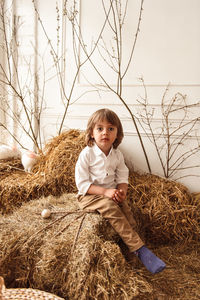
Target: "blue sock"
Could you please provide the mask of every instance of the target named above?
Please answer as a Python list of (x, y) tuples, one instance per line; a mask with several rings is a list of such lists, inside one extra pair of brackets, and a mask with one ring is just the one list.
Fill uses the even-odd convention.
[(135, 251), (135, 253), (144, 265), (148, 271), (149, 271), (154, 274), (162, 271), (166, 266), (166, 264), (152, 252), (147, 247), (143, 246), (142, 247)]

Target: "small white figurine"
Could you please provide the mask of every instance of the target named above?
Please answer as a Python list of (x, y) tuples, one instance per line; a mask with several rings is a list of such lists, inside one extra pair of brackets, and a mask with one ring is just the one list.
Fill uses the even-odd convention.
[(22, 150), (21, 153), (21, 162), (23, 166), (25, 171), (27, 172), (31, 172), (31, 171), (33, 167), (36, 163), (39, 157), (39, 155), (29, 150)]
[(14, 146), (2, 145), (0, 145), (0, 159), (2, 159), (17, 158), (21, 156), (21, 155), (20, 151)]

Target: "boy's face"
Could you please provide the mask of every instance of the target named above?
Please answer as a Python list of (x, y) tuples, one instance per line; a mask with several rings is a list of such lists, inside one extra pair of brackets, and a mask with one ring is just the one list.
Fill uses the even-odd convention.
[(92, 132), (92, 133), (91, 137), (94, 138), (95, 141), (97, 145), (105, 154), (106, 155), (108, 155), (111, 148), (114, 142), (117, 137), (117, 127), (111, 124), (105, 120), (104, 120), (96, 123)]

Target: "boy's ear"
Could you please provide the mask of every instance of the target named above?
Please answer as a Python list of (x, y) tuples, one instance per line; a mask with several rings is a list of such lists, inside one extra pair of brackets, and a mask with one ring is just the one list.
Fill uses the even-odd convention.
[(94, 138), (93, 132), (92, 130), (90, 134), (91, 138)]

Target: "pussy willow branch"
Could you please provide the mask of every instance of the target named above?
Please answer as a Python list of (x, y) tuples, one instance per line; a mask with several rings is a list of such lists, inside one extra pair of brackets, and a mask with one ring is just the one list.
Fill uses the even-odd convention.
[[(169, 137), (172, 137), (174, 134), (175, 133), (179, 130), (186, 126), (191, 125), (189, 129), (185, 132), (180, 137), (176, 143), (176, 146), (175, 146), (173, 151), (172, 151), (170, 156), (169, 157), (170, 161), (177, 150), (180, 144), (182, 144), (187, 137), (188, 137), (190, 133), (197, 123), (198, 121), (198, 119), (194, 118), (196, 119), (193, 119), (188, 122), (187, 122), (183, 125), (179, 127), (172, 132), (171, 133), (170, 135), (169, 133)], [(171, 141), (171, 146), (174, 146), (175, 142), (176, 141), (172, 142)]]
[[(73, 78), (68, 95), (67, 95), (64, 82), (63, 83), (63, 78), (61, 69), (59, 61), (60, 61), (51, 41), (48, 35), (37, 8), (34, 0), (32, 0), (34, 7), (35, 12), (37, 15), (39, 23), (46, 38), (50, 47), (51, 51), (54, 61), (54, 65), (56, 69), (58, 82), (59, 82), (60, 88), (61, 93), (63, 94), (66, 101), (65, 105), (65, 109), (60, 123), (59, 128), (58, 134), (60, 134), (62, 130), (64, 123), (68, 110), (73, 98), (73, 94), (79, 74), (82, 67), (86, 62), (87, 58), (82, 62), (80, 62), (80, 58), (77, 49), (74, 34), (74, 29), (73, 31), (74, 26), (74, 22), (73, 18), (71, 19), (73, 40), (72, 45), (72, 46), (74, 50), (74, 55), (76, 66), (76, 70), (74, 75)], [(75, 11), (75, 6), (74, 9)], [(57, 12), (58, 14), (58, 9)]]
[[(23, 95), (19, 94), (19, 93), (13, 84), (9, 81), (5, 82), (5, 81), (0, 80), (0, 82), (2, 82), (11, 88), (14, 93), (15, 96), (19, 99), (21, 103), (27, 119), (29, 125), (29, 129), (30, 129), (32, 135), (31, 136), (28, 132), (28, 135), (33, 141), (37, 148), (39, 149), (39, 145), (38, 144), (37, 139), (34, 132), (31, 120), (31, 116), (30, 118), (29, 113), (23, 97)], [(18, 141), (17, 138), (16, 141)]]
[[(75, 13), (76, 7), (74, 3), (74, 16), (70, 18), (71, 23), (72, 27), (73, 47), (74, 51), (74, 55), (77, 69), (73, 80), (71, 85), (71, 89), (69, 94), (67, 104), (64, 111), (60, 126), (59, 133), (61, 132), (66, 116), (70, 102), (72, 102), (72, 95), (75, 87), (76, 81), (79, 75), (80, 71), (80, 70), (82, 67), (88, 60), (91, 57), (95, 50), (101, 37), (105, 26), (107, 21), (107, 17), (106, 20), (104, 22), (96, 41), (96, 42), (92, 50), (91, 51), (81, 63), (78, 49), (76, 48), (79, 48), (81, 43), (85, 44), (84, 43), (82, 39), (81, 41), (82, 34), (81, 33), (81, 29), (79, 25), (78, 26), (79, 29), (77, 34), (76, 29), (75, 29), (78, 23), (78, 22), (75, 16), (77, 15)], [(76, 44), (76, 38), (78, 35), (78, 47)], [(67, 15), (67, 10), (66, 13)]]
[[(112, 92), (117, 95), (119, 99), (128, 111), (130, 115), (136, 130), (145, 158), (149, 172), (151, 174), (151, 169), (149, 161), (145, 147), (134, 115), (125, 100), (122, 96), (122, 86), (123, 86), (122, 82), (130, 64), (131, 59), (129, 57), (128, 63), (126, 67), (126, 70), (122, 76), (121, 72), (122, 46), (120, 39), (121, 37), (121, 32), (118, 37), (118, 32), (116, 20), (116, 13), (113, 7), (114, 0), (110, 2), (110, 6), (108, 12), (104, 9), (105, 15), (105, 21), (102, 27), (101, 33), (98, 37), (95, 45), (97, 45), (103, 32), (106, 23), (110, 24), (112, 30), (115, 34), (116, 44), (118, 56), (117, 55), (118, 63), (118, 73), (117, 86), (116, 91), (104, 77), (101, 72), (96, 65), (92, 58), (92, 54), (94, 50), (89, 54), (86, 48), (80, 27), (76, 19), (76, 23), (78, 28), (78, 31), (74, 25), (74, 30), (80, 46), (84, 53), (87, 59), (90, 63), (95, 71), (101, 79), (106, 87)], [(138, 22), (137, 30), (133, 46), (131, 53), (131, 58), (133, 55), (138, 35), (141, 20), (141, 16), (143, 8), (143, 0), (141, 0), (140, 15)], [(111, 25), (109, 18), (110, 12), (112, 12), (114, 16), (113, 15), (114, 21), (114, 25)], [(120, 22), (118, 15), (118, 22)]]
[(10, 130), (9, 130), (7, 126), (6, 126), (2, 123), (0, 123), (0, 126), (6, 130), (4, 131), (7, 131), (10, 136), (22, 147), (23, 147), (21, 143), (20, 144), (20, 140), (19, 142), (18, 140), (15, 136), (15, 134), (14, 136)]
[[(181, 169), (185, 169), (182, 167), (180, 169), (180, 167), (183, 163), (185, 161), (189, 158), (193, 156), (195, 154), (199, 152), (199, 146), (196, 146), (198, 147), (191, 149), (193, 150), (189, 150), (185, 152), (176, 159), (174, 163), (170, 166), (169, 171), (169, 177), (173, 177), (171, 176), (177, 171)], [(187, 169), (191, 168), (193, 168), (188, 166)], [(200, 169), (200, 166), (199, 167)]]
[(134, 40), (131, 52), (128, 63), (127, 62), (127, 66), (122, 77), (122, 79), (124, 78), (129, 68), (131, 62), (133, 58), (133, 56), (135, 49), (137, 41), (138, 36), (140, 29), (141, 22), (142, 18), (142, 14), (143, 8), (144, 0), (141, 0), (140, 8), (139, 13), (139, 15), (137, 27)]
[[(170, 115), (173, 110), (173, 106), (177, 105), (175, 104), (178, 99), (176, 94), (174, 98), (173, 98), (166, 110), (164, 110), (164, 101), (162, 104), (163, 120), (166, 133), (164, 136), (166, 140), (166, 173), (167, 177), (169, 177), (173, 175), (174, 171), (170, 172), (171, 168), (170, 163), (180, 147), (186, 140), (187, 139), (197, 123), (199, 118), (195, 118), (186, 122), (186, 118), (188, 113), (188, 111), (185, 107), (185, 97), (183, 96), (179, 93), (184, 103), (180, 110), (182, 110), (184, 114), (183, 114), (182, 118), (179, 122), (178, 126), (173, 130), (171, 130), (170, 122)], [(185, 160), (192, 156), (190, 155), (186, 155), (187, 152), (185, 152), (181, 161), (178, 158), (173, 165), (174, 166), (179, 162), (177, 161), (181, 162), (177, 165), (177, 170), (182, 163)], [(173, 140), (172, 138), (175, 137), (175, 134), (180, 132), (184, 127), (186, 127), (186, 131), (178, 137)], [(197, 152), (198, 148), (193, 152), (192, 150), (188, 151), (193, 154)]]
[[(166, 88), (162, 98), (161, 104), (162, 122), (162, 126), (159, 133), (154, 131), (152, 125), (154, 114), (154, 110), (150, 113), (148, 110), (148, 100), (147, 91), (143, 80), (142, 80), (145, 92), (145, 96), (142, 98), (142, 101), (138, 101), (142, 107), (144, 114), (140, 113), (141, 120), (140, 123), (150, 141), (152, 142), (156, 150), (159, 160), (161, 164), (164, 176), (168, 178), (172, 177), (180, 171), (193, 168), (200, 168), (200, 165), (188, 166), (183, 166), (186, 160), (197, 154), (200, 150), (200, 146), (198, 142), (198, 135), (196, 138), (197, 146), (192, 146), (192, 149), (186, 150), (179, 155), (180, 147), (184, 147), (190, 136), (197, 126), (200, 119), (198, 116), (187, 121), (189, 110), (196, 107), (200, 104), (199, 102), (192, 104), (188, 105), (186, 102), (186, 97), (180, 93), (176, 93), (174, 97), (168, 103), (166, 100), (167, 93), (169, 89), (169, 86)], [(171, 124), (171, 114), (177, 111), (182, 112), (182, 116), (177, 125), (173, 128)], [(164, 158), (162, 154), (164, 149), (166, 156)], [(142, 123), (146, 124), (143, 127)], [(163, 140), (162, 144), (159, 143)], [(145, 127), (147, 125), (147, 130)]]
[[(12, 109), (9, 104), (10, 103), (6, 103), (6, 108), (1, 108), (1, 112), (2, 110), (4, 114), (10, 118), (8, 119), (12, 119), (17, 122), (20, 127), (27, 136), (31, 139), (33, 143), (35, 142), (32, 136), (30, 135), (29, 134), (28, 130), (27, 130), (23, 124), (22, 125), (21, 119), (19, 114), (12, 111)], [(5, 126), (4, 126), (4, 130), (5, 128), (6, 130), (9, 134), (10, 136), (11, 134), (7, 127)], [(16, 141), (18, 141), (19, 145), (20, 143), (17, 138), (15, 138)], [(11, 115), (9, 112), (9, 111), (13, 113)], [(13, 138), (13, 135), (12, 136)]]
[(5, 41), (5, 43), (6, 51), (4, 51), (8, 54), (6, 55), (8, 71), (10, 80), (11, 80), (11, 68), (9, 60), (10, 56), (9, 47), (9, 43), (7, 37), (6, 30), (5, 13), (5, 1), (1, 1), (1, 14), (2, 26), (3, 38)]
[[(0, 79), (0, 82), (9, 87), (13, 93), (13, 97), (14, 96), (20, 101), (27, 119), (31, 133), (31, 136), (28, 132), (28, 136), (32, 139), (37, 148), (39, 148), (37, 140), (37, 138), (34, 131), (29, 113), (22, 90), (19, 79), (18, 66), (17, 68), (18, 50), (17, 42), (16, 38), (17, 38), (16, 34), (18, 27), (18, 25), (15, 21), (13, 25), (15, 27), (12, 29), (13, 33), (12, 38), (12, 42), (10, 45), (7, 35), (7, 29), (5, 17), (6, 12), (5, 11), (5, 1), (2, 1), (1, 6), (1, 10), (0, 15), (1, 13), (2, 28), (3, 38), (5, 49), (4, 47), (4, 52), (6, 59), (7, 65), (7, 69), (5, 68), (4, 67), (2, 63), (0, 63), (0, 67), (4, 79)], [(16, 80), (16, 83), (12, 81), (14, 76)], [(7, 133), (11, 134), (10, 130), (7, 129)], [(15, 140), (19, 143), (18, 139), (15, 136)], [(13, 118), (15, 117), (13, 114)], [(12, 62), (11, 60), (12, 57)], [(4, 128), (6, 127), (5, 125)]]
[(116, 0), (115, 3), (116, 9), (114, 9), (113, 5), (111, 2), (112, 11), (114, 32), (116, 45), (117, 53), (117, 62), (118, 70), (117, 75), (118, 73), (117, 84), (117, 94), (122, 95), (122, 78), (121, 74), (122, 70), (121, 71), (122, 63), (122, 26), (120, 17), (118, 9), (118, 4), (119, 6), (121, 2), (118, 3)]
[(69, 100), (65, 92), (64, 84), (62, 79), (60, 66), (59, 61), (58, 55), (57, 54), (52, 44), (51, 40), (48, 35), (42, 20), (39, 13), (38, 9), (36, 5), (35, 0), (32, 0), (32, 1), (36, 15), (37, 15), (38, 22), (39, 22), (43, 32), (47, 40), (51, 50), (51, 54), (52, 54), (54, 60), (54, 64), (56, 68), (58, 81), (60, 85), (60, 89), (63, 93), (68, 102)]
[[(152, 120), (153, 116), (153, 113), (151, 113), (151, 119), (147, 110), (148, 102), (147, 104), (148, 98), (147, 90), (143, 79), (144, 78), (140, 78), (141, 81), (144, 89), (144, 97), (142, 98), (142, 102), (138, 100), (138, 101), (143, 108), (145, 115), (144, 117), (142, 114), (142, 119), (143, 121), (148, 127), (150, 131), (150, 134), (145, 130), (145, 132), (150, 141), (154, 144), (158, 158), (160, 162), (165, 178), (167, 176), (163, 160), (161, 154), (160, 149), (157, 143), (157, 138), (155, 134), (151, 125)], [(139, 122), (143, 129), (143, 130), (145, 129), (142, 125), (142, 122)]]

